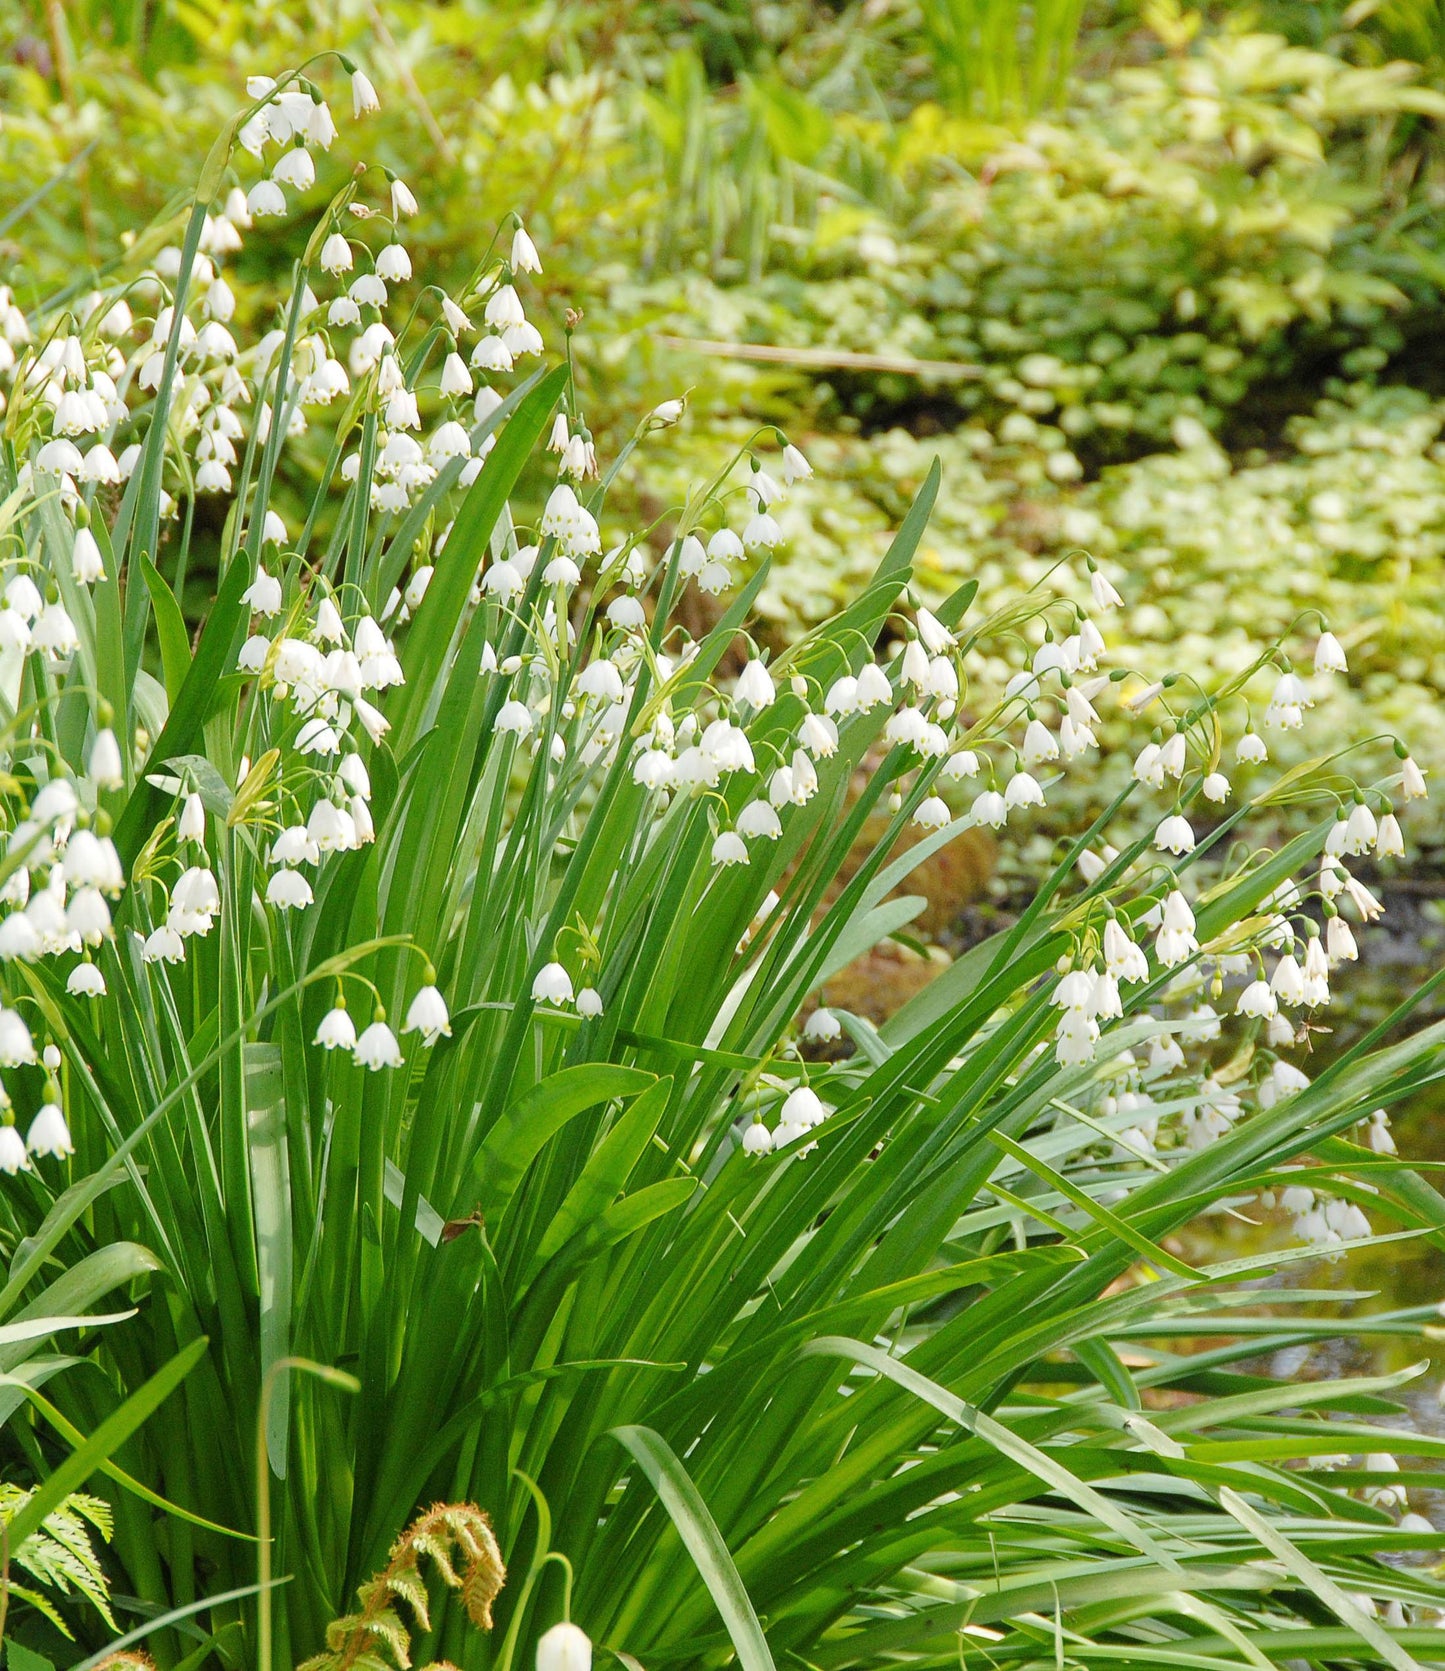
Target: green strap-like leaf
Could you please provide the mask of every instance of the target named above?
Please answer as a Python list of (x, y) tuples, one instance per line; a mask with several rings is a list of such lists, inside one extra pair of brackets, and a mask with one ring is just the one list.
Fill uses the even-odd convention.
[(10, 1547), (16, 1548), (75, 1490), (150, 1416), (199, 1362), (210, 1342), (203, 1335), (185, 1347), (96, 1428), (95, 1432), (56, 1467), (9, 1525)]
[(756, 1613), (721, 1534), (691, 1478), (663, 1438), (651, 1428), (626, 1425), (610, 1431), (636, 1459), (656, 1491), (715, 1602), (744, 1671), (774, 1671), (774, 1663)]
[(520, 1098), (489, 1133), (474, 1163), (475, 1182), (482, 1193), (481, 1211), (496, 1211), (508, 1198), (545, 1142), (573, 1117), (598, 1104), (641, 1093), (654, 1082), (655, 1076), (637, 1069), (608, 1064), (582, 1064), (550, 1076)]
[(1072, 1474), (1061, 1463), (905, 1363), (876, 1348), (848, 1338), (828, 1336), (810, 1342), (799, 1351), (801, 1356), (842, 1356), (870, 1368), (926, 1402), (1070, 1500), (1085, 1513), (1093, 1515), (1158, 1564), (1172, 1572), (1180, 1571), (1179, 1562), (1115, 1504)]
[(118, 823), (114, 840), (127, 875), (158, 817), (167, 797), (144, 778), (174, 756), (189, 752), (199, 737), (217, 686), (224, 672), (242, 610), (241, 597), (250, 582), (250, 564), (238, 553), (226, 571), (214, 606), (204, 627), (194, 656), (171, 706), (170, 713)]
[(462, 501), (425, 596), (411, 626), (403, 654), (407, 684), (398, 692), (394, 723), (400, 748), (415, 739), (423, 705), (438, 685), (441, 670), (492, 531), (565, 386), (568, 368), (559, 365), (544, 377), (502, 429), (482, 469)]
[(1312, 1561), (1233, 1490), (1225, 1486), (1219, 1493), (1220, 1504), (1276, 1558), (1296, 1580), (1303, 1584), (1345, 1625), (1353, 1631), (1396, 1671), (1420, 1671), (1419, 1663)]
[(151, 598), (160, 645), (167, 697), (174, 704), (190, 666), (190, 644), (181, 609), (173, 593), (148, 556), (142, 552), (140, 558), (141, 570)]

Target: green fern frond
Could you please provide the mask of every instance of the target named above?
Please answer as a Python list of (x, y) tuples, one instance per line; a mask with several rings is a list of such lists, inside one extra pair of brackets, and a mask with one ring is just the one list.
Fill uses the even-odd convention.
[[(108, 1598), (108, 1582), (92, 1540), (92, 1529), (108, 1542), (114, 1527), (109, 1505), (94, 1497), (78, 1492), (65, 1499), (11, 1555), (11, 1563), (40, 1584), (67, 1596), (74, 1593), (91, 1602), (109, 1627), (116, 1628)], [(0, 1481), (0, 1520), (8, 1525), (34, 1494), (35, 1490)], [(51, 1600), (30, 1588), (12, 1585), (12, 1594), (33, 1604), (68, 1637), (73, 1636)]]
[(72, 1633), (49, 1598), (39, 1591), (12, 1581), (9, 1586), (9, 1592), (12, 1603), (17, 1600), (25, 1600), (68, 1637), (72, 1637)]

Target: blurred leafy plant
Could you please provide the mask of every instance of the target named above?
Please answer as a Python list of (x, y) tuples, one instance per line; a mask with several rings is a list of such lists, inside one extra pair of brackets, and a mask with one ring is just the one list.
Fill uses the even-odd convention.
[(1063, 100), (1085, 7), (1082, 0), (937, 0), (919, 0), (925, 37), (932, 55), (941, 101), (960, 114), (977, 115), (998, 123), (1031, 117)]

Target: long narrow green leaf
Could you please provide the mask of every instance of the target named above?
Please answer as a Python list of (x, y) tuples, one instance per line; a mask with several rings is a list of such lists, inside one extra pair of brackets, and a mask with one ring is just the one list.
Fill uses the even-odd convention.
[(682, 1539), (719, 1611), (744, 1671), (774, 1671), (774, 1661), (755, 1612), (724, 1541), (705, 1504), (684, 1467), (659, 1434), (643, 1426), (626, 1426), (612, 1429), (612, 1435), (631, 1453), (652, 1485)]

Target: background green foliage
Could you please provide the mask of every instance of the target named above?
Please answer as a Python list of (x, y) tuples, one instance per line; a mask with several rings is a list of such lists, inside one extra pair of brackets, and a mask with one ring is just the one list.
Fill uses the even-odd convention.
[[(1227, 659), (1262, 617), (1272, 631), (1303, 607), (1323, 608), (1351, 648), (1371, 705), (1405, 730), (1426, 767), (1445, 771), (1441, 631), (1440, 277), (1445, 268), (1439, 123), (1445, 25), (1428, 0), (1183, 9), (1174, 1), (1089, 6), (1073, 52), (1074, 3), (1027, 8), (997, 0), (580, 4), (167, 0), (131, 5), (73, 1), (14, 13), (0, 27), (0, 265), (27, 303), (104, 271), (125, 229), (163, 211), (177, 170), (236, 105), (238, 72), (275, 69), (317, 40), (345, 44), (373, 67), (386, 99), (377, 153), (423, 186), (425, 259), (446, 276), (471, 266), (476, 229), (519, 207), (545, 247), (551, 324), (580, 310), (576, 347), (590, 421), (601, 435), (641, 405), (691, 388), (696, 457), (771, 416), (825, 457), (827, 480), (761, 600), (781, 638), (822, 617), (868, 572), (935, 452), (947, 462), (947, 488), (925, 558), (941, 597), (964, 575), (998, 579), (1045, 564), (1080, 544), (1121, 559), (1134, 574), (1132, 627), (1168, 671), (1206, 636)], [(243, 264), (243, 311), (269, 319), (291, 250), (275, 239)], [(735, 359), (690, 342), (780, 348), (781, 360)], [(198, 612), (210, 583), (204, 563), (192, 583)]]

